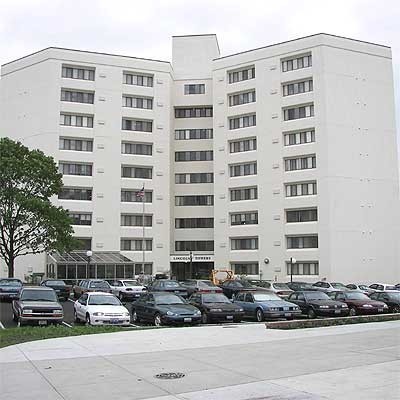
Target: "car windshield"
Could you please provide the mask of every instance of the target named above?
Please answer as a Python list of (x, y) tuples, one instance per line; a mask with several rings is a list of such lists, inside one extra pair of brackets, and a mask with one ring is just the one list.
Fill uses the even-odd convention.
[(298, 287), (303, 289), (304, 290), (311, 289), (315, 289), (315, 288), (312, 284), (308, 283), (300, 283), (302, 284), (298, 284)]
[(100, 288), (105, 289), (109, 288), (109, 284), (107, 282), (103, 281), (92, 281), (90, 284), (90, 288)]
[(286, 283), (273, 283), (273, 287), (276, 289), (279, 289), (290, 290), (290, 289), (287, 285)]
[(395, 286), (391, 286), (387, 285), (386, 288), (386, 290), (396, 290), (396, 287)]
[(123, 281), (123, 283), (124, 285), (129, 287), (130, 286), (140, 286), (138, 282), (135, 280), (130, 280), (128, 281)]
[(389, 298), (393, 300), (400, 300), (400, 292), (396, 293), (388, 293)]
[(363, 293), (359, 292), (348, 292), (350, 293), (346, 293), (346, 298), (350, 300), (370, 300), (370, 298)]
[(54, 291), (50, 289), (46, 290), (23, 290), (20, 299), (22, 301), (44, 301), (57, 302), (57, 297)]
[(20, 281), (16, 279), (15, 280), (9, 279), (4, 279), (0, 280), (0, 286), (8, 286), (17, 287), (21, 287), (22, 285), (21, 281)]
[(121, 302), (115, 297), (111, 295), (90, 295), (89, 298), (88, 304), (91, 305), (105, 305), (120, 306)]
[(203, 294), (203, 299), (204, 303), (230, 303), (229, 299), (224, 295), (222, 294), (205, 294), (204, 296)]
[(245, 280), (238, 282), (243, 286), (241, 287), (248, 288), (253, 288), (254, 286), (249, 282)]
[(64, 286), (66, 285), (64, 281), (60, 280), (56, 280), (52, 281), (47, 281), (46, 284), (48, 286)]
[(166, 295), (156, 296), (156, 304), (159, 305), (164, 305), (181, 304), (185, 304), (185, 303), (182, 298), (181, 298), (178, 296), (172, 294), (170, 295)]
[(210, 281), (199, 281), (198, 283), (200, 287), (217, 287)]
[(368, 290), (369, 288), (365, 285), (359, 285), (359, 289), (364, 290)]
[(167, 281), (165, 282), (164, 283), (165, 287), (170, 288), (180, 287), (179, 283), (174, 281)]
[(310, 292), (304, 293), (306, 298), (309, 300), (330, 300), (329, 296), (325, 293), (316, 291), (317, 292)]
[(340, 283), (331, 283), (331, 286), (338, 289), (341, 288), (348, 289), (344, 284)]
[(275, 294), (271, 293), (257, 293), (255, 294), (254, 295), (254, 300), (260, 302), (275, 300), (282, 300), (280, 297)]

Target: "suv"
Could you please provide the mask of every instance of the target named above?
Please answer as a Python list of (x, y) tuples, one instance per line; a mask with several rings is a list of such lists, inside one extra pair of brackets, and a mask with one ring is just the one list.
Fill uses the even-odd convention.
[(56, 293), (53, 289), (44, 287), (26, 287), (21, 290), (19, 299), (13, 301), (12, 306), (13, 316), (13, 320), (18, 322), (18, 327), (29, 323), (41, 325), (56, 324), (61, 324), (63, 320), (63, 309), (61, 305), (58, 301)]
[(41, 281), (40, 286), (50, 287), (50, 288), (54, 289), (59, 299), (67, 301), (69, 299), (71, 288), (71, 286), (66, 284), (63, 280), (53, 279), (46, 279), (46, 280)]
[(83, 280), (73, 287), (73, 294), (75, 299), (79, 298), (81, 295), (87, 292), (101, 292), (112, 293), (112, 291), (111, 287), (108, 282), (98, 279), (86, 279), (88, 280)]

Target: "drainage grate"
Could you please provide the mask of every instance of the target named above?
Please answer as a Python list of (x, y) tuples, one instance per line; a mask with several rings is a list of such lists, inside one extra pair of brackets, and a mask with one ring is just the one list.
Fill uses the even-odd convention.
[(179, 379), (185, 377), (185, 374), (180, 372), (169, 372), (167, 373), (162, 373), (155, 375), (155, 378), (160, 379)]

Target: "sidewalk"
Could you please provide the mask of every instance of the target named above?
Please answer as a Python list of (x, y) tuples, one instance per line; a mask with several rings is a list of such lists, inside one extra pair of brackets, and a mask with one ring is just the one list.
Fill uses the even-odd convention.
[[(274, 399), (286, 400), (347, 399), (400, 399), (400, 321), (288, 331), (266, 330), (263, 324), (236, 326), (220, 326), (150, 330), (54, 339), (21, 344), (0, 350), (0, 394), (9, 400), (18, 399), (24, 400), (97, 399), (132, 400), (136, 399), (169, 400), (183, 399), (198, 400), (219, 399), (223, 400)], [(185, 374), (185, 378), (174, 380), (159, 380), (154, 375), (165, 372), (181, 372)]]

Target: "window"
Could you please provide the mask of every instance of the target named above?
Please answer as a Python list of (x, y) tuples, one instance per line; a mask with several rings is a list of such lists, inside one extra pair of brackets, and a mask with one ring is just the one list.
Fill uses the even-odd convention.
[[(121, 226), (134, 226), (143, 227), (143, 215), (141, 214), (121, 214)], [(144, 226), (147, 227), (151, 227), (152, 225), (152, 215), (147, 214), (149, 215), (144, 215)]]
[(315, 207), (315, 209), (293, 210), (287, 210), (286, 213), (286, 221), (287, 223), (308, 222), (313, 221), (317, 221), (317, 210)]
[(301, 106), (297, 106), (289, 108), (287, 108), (283, 110), (284, 116), (284, 121), (300, 119), (304, 118), (313, 117), (314, 115), (314, 106), (315, 105), (311, 104), (309, 105)]
[(244, 104), (251, 103), (256, 101), (256, 94), (255, 90), (251, 90), (251, 91), (228, 95), (228, 102), (230, 107)]
[(248, 139), (244, 139), (232, 141), (229, 144), (230, 153), (253, 151), (257, 149), (257, 139), (255, 138), (250, 138)]
[(91, 225), (92, 223), (92, 214), (90, 213), (83, 213), (73, 212), (69, 212), (69, 216), (72, 220), (71, 224), (74, 225)]
[(313, 91), (313, 80), (311, 79), (307, 79), (309, 80), (305, 80), (291, 83), (287, 83), (283, 84), (282, 88), (283, 96), (287, 96), (308, 92)]
[(89, 128), (93, 128), (93, 116), (73, 114), (67, 114), (61, 113), (60, 116), (60, 125), (65, 126), (82, 127)]
[(147, 251), (152, 251), (152, 240), (154, 239), (146, 239), (143, 241), (143, 239), (129, 238), (121, 238), (121, 250), (126, 251), (143, 251), (143, 243), (144, 241), (144, 250)]
[(239, 225), (249, 225), (258, 224), (258, 211), (251, 211), (247, 212), (233, 213), (230, 216), (231, 220), (231, 224), (232, 226)]
[(191, 140), (208, 139), (212, 139), (213, 137), (213, 129), (186, 129), (182, 130), (175, 130), (175, 140)]
[(229, 166), (230, 176), (230, 177), (234, 177), (252, 175), (256, 175), (257, 173), (257, 162), (251, 162), (249, 163), (237, 164), (231, 165)]
[(121, 202), (141, 202), (144, 200), (145, 203), (152, 203), (152, 191), (145, 191), (144, 196), (144, 198), (141, 195), (141, 190), (139, 189), (121, 189)]
[(89, 80), (94, 81), (95, 79), (95, 70), (90, 68), (78, 67), (62, 66), (62, 77), (65, 78), (76, 79), (85, 80)]
[(75, 238), (79, 241), (79, 245), (77, 249), (74, 250), (91, 250), (91, 246), (92, 238), (87, 238), (77, 237)]
[(212, 150), (209, 150), (205, 151), (185, 151), (175, 152), (175, 161), (177, 162), (192, 161), (212, 161), (213, 159), (213, 152)]
[(312, 130), (303, 131), (299, 132), (292, 132), (284, 133), (284, 145), (287, 146), (296, 145), (315, 142), (315, 132), (312, 128)]
[(258, 275), (259, 273), (259, 263), (257, 262), (248, 262), (246, 263), (231, 263), (231, 268), (237, 276), (238, 275)]
[(204, 241), (199, 240), (201, 241), (176, 241), (175, 244), (175, 251), (214, 251), (214, 241), (210, 241), (202, 240)]
[(311, 67), (312, 65), (312, 55), (310, 54), (308, 55), (298, 56), (288, 59), (284, 60), (281, 62), (282, 72), (285, 72), (304, 68)]
[(239, 117), (235, 117), (229, 118), (229, 129), (231, 130), (243, 128), (247, 127), (256, 126), (256, 114), (250, 114), (252, 115), (248, 115)]
[(291, 171), (308, 169), (312, 169), (316, 168), (316, 155), (311, 155), (313, 156), (309, 156), (292, 158), (285, 159), (285, 171)]
[(253, 66), (248, 66), (250, 67), (246, 67), (239, 70), (233, 71), (228, 72), (228, 80), (229, 84), (238, 82), (255, 78), (255, 67)]
[(93, 140), (91, 139), (75, 139), (71, 138), (61, 137), (59, 140), (59, 149), (62, 150), (82, 151), (91, 152), (93, 151)]
[(175, 183), (178, 184), (194, 184), (209, 183), (213, 183), (213, 173), (182, 173), (178, 174), (175, 174)]
[(206, 228), (213, 228), (214, 226), (214, 219), (212, 218), (176, 218), (175, 221), (175, 228), (178, 229), (187, 229)]
[(91, 201), (92, 199), (92, 189), (90, 188), (81, 188), (63, 187), (60, 192), (58, 196), (59, 199), (66, 200), (82, 200)]
[(153, 76), (135, 73), (131, 73), (125, 72), (123, 74), (123, 82), (124, 84), (140, 86), (153, 87)]
[(143, 274), (148, 275), (152, 275), (153, 273), (153, 264), (151, 263), (145, 263), (144, 265), (141, 263), (135, 263), (134, 266), (134, 274), (137, 275)]
[(142, 97), (137, 97), (125, 95), (123, 95), (122, 98), (122, 106), (125, 107), (133, 108), (146, 109), (153, 109), (153, 100), (152, 98)]
[(122, 130), (134, 131), (151, 132), (152, 132), (152, 126), (153, 122), (152, 121), (140, 120), (133, 120), (125, 118), (123, 118), (122, 121)]
[(242, 188), (230, 189), (230, 200), (232, 201), (253, 200), (258, 198), (257, 187), (251, 187), (247, 188)]
[(287, 248), (289, 249), (293, 249), (314, 248), (318, 248), (318, 236), (316, 235), (314, 236), (291, 236), (287, 237)]
[(291, 265), (292, 267), (292, 274), (295, 275), (319, 275), (319, 265), (318, 261), (301, 261), (303, 262), (299, 262), (292, 264), (289, 262), (286, 263), (287, 269), (287, 275), (291, 275)]
[(212, 195), (187, 195), (185, 196), (175, 196), (175, 206), (213, 206), (214, 202), (214, 196)]
[(92, 164), (76, 163), (59, 162), (59, 172), (63, 175), (75, 175), (88, 176), (92, 176)]
[(258, 249), (258, 237), (250, 237), (246, 238), (231, 238), (231, 250), (254, 250)]
[(152, 168), (150, 167), (144, 167), (122, 166), (121, 169), (121, 177), (128, 178), (151, 179), (152, 179)]
[(62, 89), (61, 92), (61, 101), (71, 102), (82, 103), (93, 104), (94, 102), (94, 92), (89, 92), (75, 91), (66, 89)]
[(209, 106), (210, 107), (201, 107), (179, 108), (175, 108), (175, 118), (191, 118), (208, 117), (212, 117), (213, 115), (213, 108)]
[(184, 93), (185, 95), (198, 94), (204, 94), (205, 92), (205, 84), (185, 84), (184, 87)]
[(122, 142), (121, 145), (121, 153), (124, 154), (146, 155), (152, 156), (152, 144), (140, 143), (126, 142)]
[(285, 185), (286, 197), (306, 196), (307, 195), (316, 195), (317, 193), (317, 185), (316, 181), (308, 181), (306, 182), (300, 182), (290, 183)]

